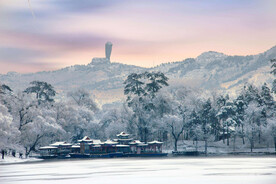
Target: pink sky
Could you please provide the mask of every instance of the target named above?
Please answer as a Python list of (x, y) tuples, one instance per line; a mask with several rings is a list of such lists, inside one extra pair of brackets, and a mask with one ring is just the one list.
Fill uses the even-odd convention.
[(216, 51), (231, 55), (248, 55), (261, 53), (276, 45), (276, 39), (275, 35), (276, 29), (276, 3), (272, 0), (223, 0), (174, 0), (170, 1), (160, 0), (96, 0), (92, 1), (86, 0), (31, 0), (31, 7), (35, 14), (34, 18), (27, 1), (17, 0), (0, 0), (0, 73), (6, 73), (10, 71), (14, 71), (23, 73), (57, 69), (67, 66), (78, 64), (88, 64), (93, 57), (104, 57), (104, 43), (110, 40), (113, 44), (113, 49), (110, 61), (149, 67), (166, 62), (179, 61), (189, 57), (195, 57), (206, 51)]

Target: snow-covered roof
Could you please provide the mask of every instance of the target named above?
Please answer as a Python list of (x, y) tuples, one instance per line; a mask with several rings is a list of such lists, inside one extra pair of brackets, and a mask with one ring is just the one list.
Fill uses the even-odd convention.
[(49, 145), (52, 146), (58, 146), (62, 144), (65, 144), (67, 142), (56, 142), (52, 144)]
[(130, 135), (124, 132), (119, 133), (121, 134), (117, 134), (117, 136), (128, 136)]
[[(123, 141), (121, 142), (126, 141), (124, 142), (128, 141), (132, 141), (134, 139), (130, 138), (128, 139), (124, 138), (122, 139), (117, 139), (116, 141)], [(115, 139), (113, 140), (115, 141)]]
[(118, 142), (115, 142), (109, 139), (110, 140), (105, 141), (104, 144), (118, 144)]
[(104, 144), (99, 140), (91, 140), (93, 141), (87, 144), (89, 145), (99, 145)]
[(161, 142), (155, 140), (153, 141), (147, 143), (149, 144), (163, 144), (163, 142)]
[(93, 142), (91, 143), (96, 144), (101, 144), (102, 143), (101, 140), (94, 139), (92, 140)]
[(116, 145), (116, 147), (129, 147), (129, 145)]
[(40, 147), (39, 150), (50, 149), (57, 149), (57, 147), (51, 146), (43, 146), (45, 147)]
[(80, 148), (80, 145), (74, 145), (70, 148)]
[(133, 141), (128, 144), (139, 144), (143, 143), (139, 140), (133, 140)]
[(52, 146), (56, 146), (54, 147), (63, 146), (71, 146), (72, 144), (65, 142), (56, 142), (52, 144), (49, 145)]
[(77, 141), (80, 142), (91, 142), (93, 140), (91, 139), (87, 136), (86, 136), (82, 139)]
[(136, 146), (148, 146), (148, 144), (142, 143), (141, 143)]
[(60, 146), (72, 146), (72, 144), (68, 143), (62, 143), (64, 144), (60, 144)]

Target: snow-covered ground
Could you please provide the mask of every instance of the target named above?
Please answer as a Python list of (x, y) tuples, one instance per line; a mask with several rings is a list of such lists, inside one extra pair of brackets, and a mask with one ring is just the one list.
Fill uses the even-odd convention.
[[(250, 153), (251, 151), (250, 146), (247, 140), (246, 140), (245, 144), (242, 144), (242, 139), (238, 139), (237, 138), (235, 148), (234, 147), (233, 142), (231, 139), (229, 146), (227, 146), (226, 141), (226, 139), (224, 144), (223, 141), (212, 142), (208, 142), (208, 154), (214, 154), (221, 155), (219, 154), (246, 153)], [(196, 148), (196, 143), (192, 141), (183, 140), (179, 140), (181, 141), (178, 141), (178, 151), (194, 151)], [(264, 153), (271, 153), (271, 154), (275, 153), (275, 148), (270, 145), (269, 147), (265, 147), (262, 145), (257, 144), (259, 143), (255, 143), (255, 147), (252, 152), (254, 152), (251, 154)], [(169, 153), (173, 152), (173, 143), (171, 142), (165, 142), (163, 146), (163, 151)], [(198, 151), (199, 151), (203, 152), (205, 149), (205, 145), (204, 141), (198, 141)]]
[(31, 184), (57, 183), (61, 184), (78, 183), (119, 184), (169, 184), (167, 183), (176, 184), (235, 184), (274, 184), (276, 180), (276, 157), (271, 156), (269, 157), (196, 157), (168, 158), (153, 158), (147, 159), (137, 158), (81, 160), (62, 160), (31, 163), (0, 165), (0, 184), (26, 183)]
[(5, 164), (20, 163), (27, 162), (31, 162), (42, 161), (42, 159), (32, 158), (21, 158), (10, 156), (5, 156), (5, 157), (3, 160), (1, 156), (0, 161), (0, 165)]

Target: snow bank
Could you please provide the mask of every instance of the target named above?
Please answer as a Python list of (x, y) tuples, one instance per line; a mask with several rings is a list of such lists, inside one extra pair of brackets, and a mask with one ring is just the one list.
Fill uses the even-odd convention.
[(30, 158), (21, 158), (9, 156), (5, 156), (5, 158), (4, 159), (0, 158), (0, 165), (3, 164), (9, 164), (16, 163), (31, 162), (41, 161), (44, 159)]

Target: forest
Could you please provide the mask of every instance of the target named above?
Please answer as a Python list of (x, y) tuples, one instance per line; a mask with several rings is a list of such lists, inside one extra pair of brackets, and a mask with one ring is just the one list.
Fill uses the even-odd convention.
[[(34, 81), (22, 91), (15, 91), (5, 84), (0, 84), (0, 150), (15, 150), (23, 153), (27, 156), (38, 151), (39, 147), (58, 141), (76, 142), (86, 135), (95, 139), (101, 139), (114, 138), (117, 133), (124, 131), (131, 134), (133, 138), (146, 142), (154, 140), (158, 140), (169, 144), (168, 149), (178, 151), (179, 141), (193, 141), (196, 148), (198, 142), (204, 143), (204, 150), (207, 154), (209, 144), (220, 141), (227, 146), (232, 145), (234, 150), (239, 150), (238, 143), (247, 146), (252, 152), (256, 147), (274, 147), (276, 152), (276, 107), (274, 96), (276, 92), (276, 78), (271, 85), (265, 83), (259, 87), (251, 83), (245, 83), (235, 96), (219, 92), (192, 88), (185, 86), (171, 87), (167, 76), (160, 72), (146, 72), (142, 73), (132, 73), (125, 79), (124, 86), (125, 101), (100, 106), (93, 97), (92, 93), (84, 89), (73, 89), (58, 99), (54, 86), (46, 82), (40, 81)], [(271, 75), (276, 76), (276, 59), (271, 60), (272, 68)]]

